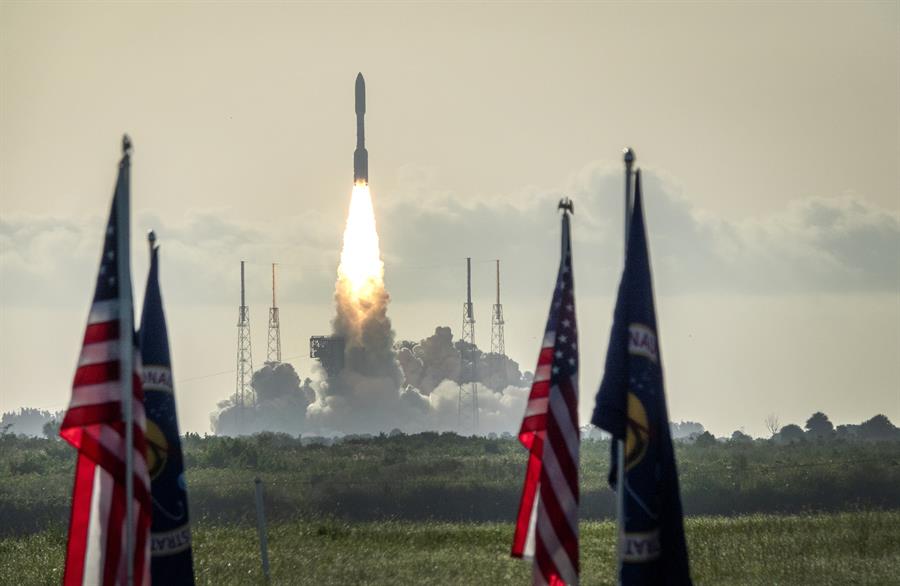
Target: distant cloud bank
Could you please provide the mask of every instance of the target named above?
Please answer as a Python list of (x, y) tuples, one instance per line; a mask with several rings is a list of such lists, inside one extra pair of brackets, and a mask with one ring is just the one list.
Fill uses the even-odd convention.
[[(797, 199), (767, 216), (730, 221), (693, 207), (673, 181), (648, 171), (643, 178), (656, 284), (660, 295), (705, 292), (764, 294), (892, 292), (900, 290), (900, 214), (851, 195)], [(506, 298), (544, 294), (534, 288), (533, 271), (556, 263), (558, 230), (553, 210), (563, 193), (575, 200), (575, 261), (582, 291), (611, 295), (621, 267), (621, 171), (591, 164), (577, 173), (558, 192), (529, 190), (473, 201), (429, 188), (430, 183), (412, 172), (397, 193), (374, 195), (386, 267), (386, 278), (395, 297), (410, 301), (441, 298), (458, 289), (460, 257), (503, 258)], [(341, 218), (327, 218), (314, 211), (277, 217), (267, 225), (241, 219), (237, 210), (188, 210), (179, 218), (163, 218), (138, 210), (134, 221), (135, 259), (140, 253), (141, 236), (151, 227), (157, 231), (162, 247), (164, 280), (168, 303), (234, 303), (237, 260), (250, 260), (249, 270), (265, 274), (271, 261), (282, 263), (280, 293), (284, 302), (319, 300), (333, 285), (340, 244)], [(5, 306), (83, 306), (89, 296), (99, 252), (104, 209), (85, 217), (6, 215), (0, 218), (0, 295)], [(255, 298), (268, 298), (268, 280), (261, 277), (248, 283)]]

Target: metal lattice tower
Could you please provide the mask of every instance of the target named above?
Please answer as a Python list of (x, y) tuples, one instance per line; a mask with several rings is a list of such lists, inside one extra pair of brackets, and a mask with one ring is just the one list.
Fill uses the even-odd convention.
[(236, 365), (236, 382), (235, 399), (241, 414), (248, 403), (252, 403), (253, 397), (251, 382), (253, 370), (249, 318), (249, 309), (245, 302), (244, 261), (241, 261), (241, 302), (238, 319), (238, 339)]
[(471, 258), (467, 258), (467, 299), (463, 306), (462, 332), (460, 350), (461, 364), (459, 390), (458, 413), (459, 431), (471, 430), (475, 434), (478, 430), (478, 402), (476, 382), (476, 370), (474, 332), (475, 320), (471, 292)]
[(504, 323), (503, 310), (500, 298), (500, 260), (496, 260), (496, 302), (493, 306), (492, 319), (491, 342), (491, 353), (498, 355), (505, 355)]
[(282, 362), (279, 311), (276, 301), (276, 264), (272, 262), (272, 305), (269, 311), (268, 336), (267, 345), (267, 362), (277, 364)]

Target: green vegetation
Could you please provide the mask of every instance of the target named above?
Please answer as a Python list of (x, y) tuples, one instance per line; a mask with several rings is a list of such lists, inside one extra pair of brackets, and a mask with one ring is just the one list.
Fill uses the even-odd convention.
[[(512, 531), (512, 523), (381, 522), (295, 521), (273, 524), (269, 532), (272, 579), (274, 584), (528, 584), (530, 565), (508, 557)], [(696, 585), (795, 585), (900, 584), (900, 512), (862, 513), (791, 516), (704, 517), (688, 518), (686, 530)], [(255, 530), (252, 525), (211, 525), (200, 521), (195, 526), (195, 569), (198, 584), (245, 584), (262, 583)], [(26, 585), (59, 583), (63, 569), (65, 532), (55, 529), (20, 538), (0, 539), (0, 583)], [(613, 584), (613, 526), (612, 522), (582, 522), (581, 541), (583, 585)]]
[[(184, 440), (194, 524), (197, 578), (200, 584), (244, 584), (260, 582), (252, 482), (257, 475), (264, 480), (274, 583), (446, 584), (463, 583), (527, 583), (529, 565), (507, 557), (526, 454), (513, 438), (464, 438), (451, 433), (347, 438), (336, 443), (271, 434), (240, 438), (186, 436)], [(796, 442), (749, 440), (738, 435), (734, 441), (677, 445), (693, 570), (698, 584), (900, 584), (900, 443), (805, 439)], [(0, 576), (0, 584), (58, 584), (62, 570), (75, 451), (59, 440), (0, 435)], [(613, 524), (613, 497), (605, 482), (609, 442), (585, 441), (582, 446), (582, 546), (584, 584), (613, 584)]]
[[(253, 519), (253, 480), (258, 474), (265, 482), (267, 515), (274, 523), (329, 518), (353, 521), (411, 520), (506, 522), (514, 518), (524, 472), (526, 453), (515, 439), (464, 438), (454, 434), (426, 434), (347, 439), (329, 446), (321, 440), (299, 440), (285, 435), (265, 434), (243, 438), (185, 436), (184, 443), (193, 517), (209, 523), (239, 523)], [(762, 513), (830, 512), (900, 508), (900, 442), (863, 442), (805, 440), (794, 443), (741, 440), (677, 446), (683, 501), (688, 515), (740, 515)], [(66, 527), (76, 453), (63, 441), (0, 435), (0, 537)], [(606, 483), (609, 442), (585, 441), (582, 446), (582, 510), (584, 519), (611, 519), (614, 511), (613, 496)]]

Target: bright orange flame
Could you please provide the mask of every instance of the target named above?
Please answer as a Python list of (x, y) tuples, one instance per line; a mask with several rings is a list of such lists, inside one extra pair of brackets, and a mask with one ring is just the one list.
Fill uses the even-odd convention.
[(359, 313), (365, 313), (375, 295), (384, 289), (384, 265), (380, 255), (379, 239), (377, 232), (373, 206), (368, 186), (363, 183), (356, 183), (353, 190), (343, 240), (340, 264), (338, 268), (338, 284), (341, 292), (347, 295)]

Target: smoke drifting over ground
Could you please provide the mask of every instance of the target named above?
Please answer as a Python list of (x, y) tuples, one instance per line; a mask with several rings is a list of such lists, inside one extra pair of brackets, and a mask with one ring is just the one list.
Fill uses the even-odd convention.
[[(372, 202), (367, 185), (356, 185), (353, 190), (335, 289), (336, 315), (332, 322), (333, 334), (344, 341), (343, 366), (328, 371), (320, 367), (316, 383), (308, 379), (302, 387), (299, 377), (289, 364), (267, 365), (253, 376), (256, 405), (243, 410), (230, 401), (223, 402), (212, 420), (215, 433), (251, 432), (265, 430), (323, 435), (390, 432), (393, 428), (412, 433), (431, 430), (473, 433), (471, 429), (458, 429), (459, 384), (475, 383), (478, 394), (480, 433), (516, 431), (520, 423), (531, 377), (530, 373), (522, 374), (517, 363), (502, 355), (483, 353), (475, 347), (471, 349), (477, 363), (475, 380), (461, 380), (461, 350), (470, 347), (465, 341), (454, 342), (450, 327), (437, 327), (434, 335), (419, 342), (403, 341), (397, 345), (388, 312), (390, 297), (386, 289)], [(253, 424), (239, 424), (242, 410)]]
[(210, 416), (214, 433), (222, 435), (239, 435), (264, 431), (282, 432), (297, 435), (310, 431), (306, 416), (309, 405), (315, 401), (316, 393), (311, 385), (312, 380), (308, 378), (302, 384), (293, 366), (287, 363), (266, 363), (262, 368), (254, 373), (251, 382), (255, 396), (255, 401), (251, 401), (242, 409), (234, 396), (219, 403), (217, 411)]
[[(382, 318), (359, 323), (381, 334), (377, 336), (371, 331), (346, 349), (345, 368), (329, 379), (323, 369), (317, 369), (314, 380), (306, 378), (303, 383), (291, 364), (267, 364), (254, 374), (252, 381), (256, 403), (241, 410), (233, 398), (223, 401), (211, 418), (213, 431), (222, 435), (239, 435), (267, 431), (284, 432), (293, 435), (326, 435), (388, 432), (396, 428), (408, 433), (426, 431), (452, 431), (472, 433), (458, 428), (458, 394), (460, 379), (460, 348), (467, 343), (453, 339), (451, 327), (438, 326), (433, 335), (418, 342), (404, 341), (395, 344), (386, 311), (387, 300), (385, 296)], [(517, 363), (505, 356), (481, 352), (476, 348), (473, 354), (479, 358), (475, 379), (479, 402), (480, 434), (518, 431), (532, 373), (521, 373)], [(341, 331), (335, 319), (335, 333)]]

